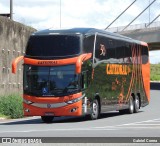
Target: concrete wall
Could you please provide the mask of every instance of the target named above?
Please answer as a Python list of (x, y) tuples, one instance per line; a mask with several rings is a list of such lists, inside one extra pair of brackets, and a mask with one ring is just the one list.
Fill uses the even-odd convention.
[(17, 73), (16, 75), (11, 73), (12, 69), (11, 66), (12, 60), (19, 56), (24, 54), (25, 48), (28, 38), (32, 32), (36, 31), (36, 30), (30, 27), (24, 25), (17, 22), (15, 22), (9, 19), (4, 17), (0, 17), (0, 95), (14, 93), (12, 92), (17, 92), (22, 93), (23, 84), (22, 81), (23, 66), (22, 65), (23, 61), (18, 67)]

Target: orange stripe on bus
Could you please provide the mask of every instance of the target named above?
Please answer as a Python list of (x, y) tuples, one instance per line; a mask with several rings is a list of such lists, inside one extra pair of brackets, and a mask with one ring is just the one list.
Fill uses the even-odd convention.
[(142, 73), (144, 86), (145, 90), (148, 100), (149, 102), (150, 100), (150, 63), (149, 62), (146, 64), (142, 64)]
[(72, 64), (76, 64), (76, 73), (80, 73), (81, 71), (82, 62), (91, 58), (92, 57), (92, 53), (87, 53), (89, 54), (83, 54), (78, 57), (68, 58), (69, 59), (54, 60), (41, 60), (28, 58), (24, 58), (24, 63), (27, 64), (39, 66), (54, 66), (65, 65)]
[(145, 42), (141, 41), (141, 45), (143, 46), (147, 46), (148, 48), (148, 44)]
[(131, 94), (131, 90), (133, 85), (134, 79), (134, 57), (135, 49), (134, 48), (135, 44), (132, 44), (131, 50), (132, 52), (132, 65), (131, 63), (132, 67), (132, 74), (129, 88), (126, 99), (126, 103), (129, 98)]

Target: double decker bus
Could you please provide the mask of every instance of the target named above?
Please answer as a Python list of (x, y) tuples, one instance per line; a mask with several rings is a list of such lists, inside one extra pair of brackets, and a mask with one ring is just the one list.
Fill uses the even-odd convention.
[(24, 60), (23, 75), (23, 102), (24, 116), (41, 116), (41, 119), (45, 122), (52, 122), (54, 117), (65, 116), (76, 116), (89, 115), (91, 119), (95, 120), (95, 119), (99, 118), (101, 113), (115, 110), (121, 113), (137, 113), (141, 107), (148, 105), (150, 100), (150, 67), (148, 49), (147, 43), (139, 41), (120, 35), (102, 30), (91, 28), (74, 28), (70, 29), (52, 30), (50, 29), (36, 32), (31, 35), (26, 46), (25, 55), (17, 57), (12, 63), (12, 72), (16, 74), (17, 65), (19, 61)]

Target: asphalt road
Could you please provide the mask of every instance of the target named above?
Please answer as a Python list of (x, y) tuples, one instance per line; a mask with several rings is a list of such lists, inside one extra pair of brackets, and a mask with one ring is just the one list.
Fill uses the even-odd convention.
[(0, 137), (57, 137), (159, 137), (160, 135), (160, 90), (151, 90), (151, 100), (149, 105), (143, 108), (141, 108), (139, 113), (134, 114), (130, 114), (120, 115), (119, 112), (111, 112), (102, 114), (100, 119), (92, 121), (83, 117), (78, 118), (72, 117), (66, 117), (56, 118), (53, 122), (49, 124), (43, 123), (39, 117), (34, 117), (26, 118), (15, 120), (0, 120)]

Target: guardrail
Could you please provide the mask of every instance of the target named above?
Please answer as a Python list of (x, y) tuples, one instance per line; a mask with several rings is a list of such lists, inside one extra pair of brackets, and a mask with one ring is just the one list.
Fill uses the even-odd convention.
[(160, 90), (160, 82), (150, 82), (150, 89), (153, 90)]
[[(160, 27), (160, 21), (156, 21), (158, 22), (153, 22), (152, 24), (148, 26), (149, 23), (138, 24), (132, 25), (131, 25), (123, 31), (124, 33), (124, 31), (128, 31), (140, 29), (147, 29)], [(118, 27), (114, 27), (106, 29), (107, 31), (114, 32), (122, 32), (122, 31), (126, 26), (122, 26)]]

